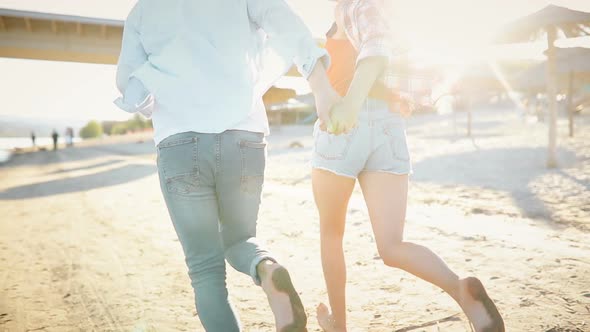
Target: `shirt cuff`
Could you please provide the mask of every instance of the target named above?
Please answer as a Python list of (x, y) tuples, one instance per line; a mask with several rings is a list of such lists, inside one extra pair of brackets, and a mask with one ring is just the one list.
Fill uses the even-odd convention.
[(314, 46), (313, 50), (304, 56), (300, 56), (296, 57), (294, 61), (297, 68), (301, 75), (307, 80), (313, 71), (318, 60), (322, 61), (326, 69), (328, 69), (330, 65), (331, 61), (329, 55), (325, 49), (320, 47)]
[(148, 118), (152, 116), (154, 105), (154, 98), (144, 86), (141, 81), (134, 77), (131, 77), (127, 87), (122, 97), (117, 98), (114, 102), (118, 107), (124, 111), (131, 113), (139, 112)]
[(394, 55), (398, 54), (399, 50), (395, 49), (389, 39), (383, 36), (379, 36), (370, 39), (361, 44), (359, 52), (356, 63), (357, 67), (361, 60), (371, 57), (383, 57), (387, 58), (390, 64), (393, 60)]
[(363, 51), (361, 51), (358, 56), (356, 61), (356, 65), (358, 66), (362, 60), (372, 57), (382, 57), (387, 58), (388, 62), (391, 63), (393, 62), (393, 57), (391, 53), (387, 51), (367, 50)]

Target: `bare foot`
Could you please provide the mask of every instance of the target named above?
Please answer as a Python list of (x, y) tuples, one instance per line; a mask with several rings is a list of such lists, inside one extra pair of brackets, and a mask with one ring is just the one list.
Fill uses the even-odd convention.
[(320, 303), (316, 309), (317, 317), (318, 322), (323, 331), (328, 332), (345, 332), (346, 329), (339, 328), (335, 326), (335, 322), (332, 315), (329, 312), (328, 308), (324, 303)]
[(502, 318), (496, 307), (487, 294), (483, 285), (477, 278), (471, 277), (460, 280), (460, 304), (463, 310), (474, 327), (476, 332), (505, 332), (504, 323)]
[(303, 306), (298, 294), (294, 288), (287, 270), (279, 264), (268, 261), (265, 261), (259, 264), (258, 269), (262, 284), (262, 287), (266, 294), (273, 313), (275, 317), (275, 323), (278, 332), (306, 332), (307, 317)]

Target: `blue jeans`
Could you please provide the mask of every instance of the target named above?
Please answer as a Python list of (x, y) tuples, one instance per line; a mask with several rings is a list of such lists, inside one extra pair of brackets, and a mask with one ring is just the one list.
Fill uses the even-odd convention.
[(266, 146), (263, 134), (243, 131), (227, 131), (220, 134), (205, 134), (189, 132), (174, 135), (167, 138), (158, 145), (158, 168), (161, 187), (171, 218), (184, 252), (195, 297), (196, 306), (201, 322), (207, 331), (224, 332), (240, 331), (239, 321), (227, 297), (225, 259), (237, 270), (251, 276), (256, 284), (261, 284), (256, 270), (257, 264), (266, 259), (274, 261), (256, 242), (256, 226), (264, 177)]

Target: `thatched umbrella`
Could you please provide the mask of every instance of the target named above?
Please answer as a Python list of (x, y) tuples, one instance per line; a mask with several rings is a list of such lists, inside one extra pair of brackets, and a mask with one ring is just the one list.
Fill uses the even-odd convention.
[(476, 96), (482, 96), (487, 97), (492, 93), (498, 95), (506, 91), (506, 82), (512, 79), (502, 73), (509, 72), (513, 72), (510, 70), (506, 70), (506, 67), (512, 68), (518, 66), (515, 64), (500, 64), (484, 63), (472, 66), (466, 69), (462, 75), (457, 79), (452, 91), (454, 95), (462, 96), (467, 108), (467, 135), (471, 136), (472, 113), (472, 109)]
[[(272, 86), (263, 96), (263, 101), (267, 111), (270, 110), (270, 107), (275, 104), (286, 104), (289, 99), (296, 97), (296, 91), (292, 89), (276, 88), (278, 87)], [(282, 112), (276, 112), (278, 119), (277, 121), (280, 126), (282, 123)]]
[[(566, 93), (568, 97), (568, 104), (567, 108), (569, 121), (569, 134), (572, 138), (574, 133), (573, 122), (573, 98), (575, 81), (582, 83), (590, 83), (590, 48), (575, 47), (571, 48), (556, 48), (555, 55), (557, 80), (556, 92), (562, 93)], [(517, 87), (522, 90), (535, 91), (539, 91), (543, 89), (543, 82), (547, 82), (547, 77), (546, 64), (543, 63), (532, 67), (520, 74), (516, 82)]]
[(453, 87), (453, 95), (461, 95), (466, 105), (467, 111), (467, 136), (471, 136), (471, 132), (473, 99), (473, 95), (480, 95), (485, 92), (486, 93), (491, 90), (495, 90), (501, 85), (495, 73), (489, 64), (485, 64), (468, 68), (463, 75), (462, 74)]
[(268, 105), (282, 103), (286, 103), (289, 99), (294, 98), (296, 94), (295, 90), (291, 89), (287, 89), (279, 88), (272, 86), (263, 96), (263, 101), (265, 105)]
[[(555, 54), (556, 56), (556, 72), (558, 81), (557, 92), (567, 92), (566, 88), (571, 74), (583, 82), (587, 82), (590, 78), (590, 48), (576, 47), (570, 48), (556, 48)], [(545, 87), (545, 83), (547, 79), (546, 63), (544, 62), (531, 67), (519, 74), (514, 81), (515, 87), (520, 90), (526, 90), (534, 92), (542, 91)]]
[(507, 26), (500, 36), (497, 41), (503, 43), (511, 43), (526, 42), (534, 40), (538, 40), (540, 36), (545, 35), (547, 40), (548, 47), (547, 54), (548, 59), (546, 69), (548, 78), (546, 82), (547, 86), (547, 94), (549, 106), (549, 141), (547, 165), (552, 168), (557, 166), (556, 153), (556, 125), (557, 121), (556, 112), (556, 49), (554, 43), (560, 33), (569, 38), (584, 36), (590, 35), (590, 13), (579, 11), (553, 5), (550, 5), (532, 14), (519, 19)]
[(470, 67), (458, 78), (456, 88), (457, 92), (472, 93), (486, 93), (490, 91), (496, 91), (501, 92), (505, 90), (505, 89), (498, 74), (492, 65), (493, 64), (485, 63)]

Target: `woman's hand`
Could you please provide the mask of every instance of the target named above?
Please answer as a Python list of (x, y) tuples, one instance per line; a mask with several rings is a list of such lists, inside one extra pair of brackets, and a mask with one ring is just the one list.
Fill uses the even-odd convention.
[(327, 128), (331, 126), (331, 112), (335, 106), (342, 102), (342, 97), (335, 92), (332, 88), (328, 88), (317, 94), (315, 94), (316, 110), (320, 123), (320, 128), (323, 130), (327, 130)]
[(341, 102), (337, 104), (332, 108), (330, 117), (331, 121), (331, 124), (328, 128), (328, 132), (333, 134), (338, 135), (349, 132), (351, 130), (357, 125), (358, 119), (358, 114), (362, 106), (357, 103), (351, 102), (346, 96)]

